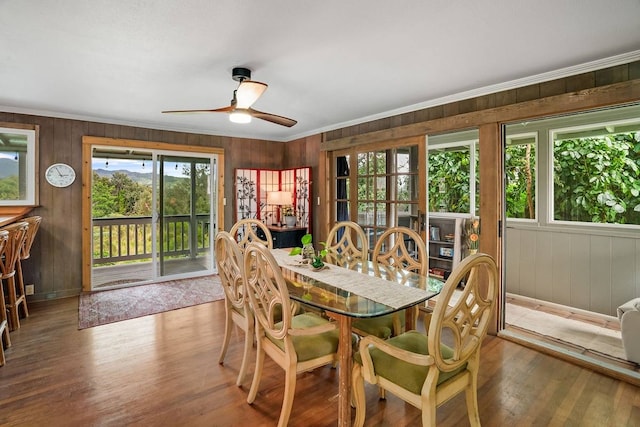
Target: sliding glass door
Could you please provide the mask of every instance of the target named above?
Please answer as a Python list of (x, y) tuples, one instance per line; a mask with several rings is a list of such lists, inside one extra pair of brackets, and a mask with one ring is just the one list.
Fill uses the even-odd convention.
[(212, 264), (210, 238), (211, 212), (212, 214), (211, 173), (214, 165), (210, 158), (206, 158), (166, 155), (158, 155), (157, 160), (158, 169), (159, 221), (158, 227), (159, 233), (158, 263), (160, 276), (167, 276), (211, 270)]
[(91, 289), (105, 289), (213, 273), (214, 264), (212, 246), (217, 208), (216, 155), (108, 146), (94, 146), (92, 150), (91, 197), (92, 250)]

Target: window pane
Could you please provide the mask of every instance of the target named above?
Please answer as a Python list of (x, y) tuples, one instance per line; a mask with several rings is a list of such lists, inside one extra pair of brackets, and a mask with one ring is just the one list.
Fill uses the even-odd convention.
[[(640, 224), (640, 119), (636, 118), (631, 122), (606, 123), (585, 127), (577, 131), (559, 130), (552, 132), (553, 155), (554, 220), (618, 224)], [(624, 132), (615, 132), (616, 128), (624, 128)]]
[(369, 203), (365, 203), (359, 202), (358, 205), (358, 218), (357, 222), (362, 225), (374, 225), (374, 219), (373, 204)]
[(428, 157), (428, 178), (429, 210), (432, 212), (471, 213), (471, 191), (470, 187), (471, 167), (470, 145), (458, 146), (449, 146), (445, 148), (440, 148), (436, 146), (429, 146)]
[(0, 127), (0, 205), (8, 206), (35, 205), (35, 178), (36, 174), (35, 165), (36, 137), (36, 129), (28, 129), (5, 127)]
[(357, 159), (357, 188), (352, 189), (357, 192), (357, 219), (351, 216), (356, 221), (364, 228), (370, 241), (370, 248), (374, 247), (377, 237), (389, 227), (399, 225), (411, 226), (416, 224), (418, 196), (418, 145), (387, 149), (354, 154)]
[(537, 133), (510, 135), (508, 126), (506, 136), (507, 140), (505, 158), (506, 188), (505, 187), (506, 208), (507, 218), (536, 219), (536, 163)]

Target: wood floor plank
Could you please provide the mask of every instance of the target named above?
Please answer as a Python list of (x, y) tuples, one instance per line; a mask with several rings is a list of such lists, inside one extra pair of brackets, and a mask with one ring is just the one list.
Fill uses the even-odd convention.
[[(220, 301), (78, 331), (77, 298), (31, 304), (29, 318), (11, 335), (13, 346), (6, 351), (7, 364), (0, 368), (0, 424), (12, 426), (34, 425), (167, 426), (213, 426), (276, 425), (283, 397), (284, 372), (267, 357), (260, 389), (253, 405), (246, 404), (246, 399), (253, 373), (252, 367), (241, 388), (235, 385), (242, 355), (243, 333), (235, 329), (224, 365), (216, 363), (223, 335), (224, 304)], [(568, 425), (583, 426), (640, 425), (640, 388), (603, 375), (497, 337), (488, 337), (483, 345), (479, 383), (480, 418), (484, 426)], [(338, 370), (328, 367), (301, 374), (298, 379), (290, 426), (334, 426), (337, 419)], [(367, 426), (420, 426), (420, 412), (389, 393), (381, 402), (376, 387), (366, 386)], [(464, 396), (457, 396), (440, 408), (437, 415), (438, 426), (468, 426)]]

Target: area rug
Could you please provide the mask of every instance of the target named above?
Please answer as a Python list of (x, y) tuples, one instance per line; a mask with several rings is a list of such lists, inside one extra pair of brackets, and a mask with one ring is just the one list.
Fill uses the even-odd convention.
[(570, 319), (512, 304), (507, 304), (506, 313), (506, 323), (515, 326), (546, 336), (555, 338), (574, 345), (606, 355), (625, 360), (625, 354), (622, 344), (620, 332), (576, 320)]
[(79, 322), (78, 329), (83, 329), (134, 318), (187, 307), (223, 299), (224, 294), (218, 274), (197, 278), (168, 281), (154, 284), (136, 286), (118, 289), (85, 293), (80, 295), (79, 306)]

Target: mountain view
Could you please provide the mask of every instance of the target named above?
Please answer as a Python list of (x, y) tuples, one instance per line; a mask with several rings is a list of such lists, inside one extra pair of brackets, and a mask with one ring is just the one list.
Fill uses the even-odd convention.
[[(115, 173), (119, 173), (123, 174), (130, 178), (134, 182), (138, 184), (143, 185), (150, 186), (152, 182), (152, 172), (145, 173), (127, 170), (125, 169), (114, 170), (110, 170), (98, 168), (93, 170), (99, 177), (104, 178), (111, 179)], [(183, 177), (165, 176), (165, 183), (171, 183), (187, 178)], [(1, 168), (1, 162), (0, 165)]]
[(18, 176), (18, 162), (12, 159), (4, 158), (0, 158), (0, 179), (5, 178), (9, 176)]

